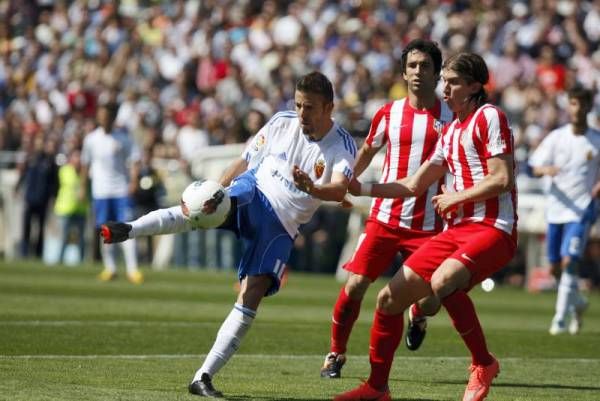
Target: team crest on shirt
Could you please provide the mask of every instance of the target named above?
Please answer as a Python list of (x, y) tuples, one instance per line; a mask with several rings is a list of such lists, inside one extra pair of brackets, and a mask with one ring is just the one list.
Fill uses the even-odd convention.
[(586, 159), (589, 161), (591, 161), (593, 159), (593, 155), (592, 151), (588, 151), (586, 155)]
[(438, 134), (439, 137), (443, 132), (444, 124), (441, 120), (435, 119), (433, 123), (433, 127), (434, 131)]
[(254, 150), (257, 151), (266, 143), (266, 139), (265, 139), (264, 135), (260, 134), (260, 136), (259, 134), (254, 142)]
[(325, 162), (323, 159), (319, 159), (315, 164), (314, 167), (314, 171), (317, 178), (318, 179), (322, 177), (325, 167)]

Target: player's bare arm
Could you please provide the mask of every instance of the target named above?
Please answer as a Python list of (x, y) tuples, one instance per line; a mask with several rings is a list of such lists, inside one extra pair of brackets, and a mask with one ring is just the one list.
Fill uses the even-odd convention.
[(382, 147), (375, 147), (370, 145), (365, 142), (360, 149), (357, 156), (354, 168), (354, 176), (359, 177), (366, 169), (370, 164), (372, 160), (377, 153)]
[(552, 177), (556, 176), (559, 172), (560, 171), (559, 167), (551, 165), (549, 166), (543, 166), (533, 167), (532, 171), (534, 176), (539, 177), (544, 176), (544, 175)]
[(366, 196), (386, 198), (398, 198), (417, 197), (424, 193), (430, 185), (437, 181), (446, 174), (447, 170), (446, 166), (441, 166), (434, 164), (427, 160), (417, 171), (414, 175), (401, 179), (391, 183), (381, 183), (373, 184), (367, 190), (363, 187), (367, 184), (362, 184), (357, 192), (356, 185), (351, 186), (352, 194), (358, 196)]
[(514, 183), (514, 177), (512, 170), (513, 159), (512, 154), (496, 156), (488, 159), (488, 175), (472, 187), (462, 191), (456, 192), (451, 192), (445, 191), (441, 194), (434, 196), (432, 201), (436, 210), (440, 215), (444, 215), (453, 211), (462, 204), (469, 202), (480, 202), (512, 190)]
[(349, 182), (348, 178), (342, 174), (335, 171), (332, 175), (331, 182), (320, 185), (313, 182), (309, 175), (297, 166), (294, 167), (292, 172), (295, 186), (302, 191), (314, 197), (324, 201), (333, 201), (340, 202), (343, 200), (348, 188)]
[(238, 158), (229, 165), (219, 180), (219, 183), (224, 187), (229, 186), (232, 180), (247, 170), (248, 166), (248, 162), (242, 158)]

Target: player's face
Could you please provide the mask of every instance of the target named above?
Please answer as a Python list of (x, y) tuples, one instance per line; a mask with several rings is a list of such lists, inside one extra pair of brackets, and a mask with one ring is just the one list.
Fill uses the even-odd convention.
[(569, 98), (568, 101), (568, 107), (567, 107), (570, 120), (571, 123), (575, 125), (584, 125), (587, 119), (587, 115), (591, 109), (591, 105), (584, 101), (578, 98)]
[(319, 138), (328, 131), (331, 123), (331, 115), (333, 108), (333, 103), (326, 101), (322, 95), (307, 92), (295, 91), (295, 108), (298, 115), (303, 133), (306, 135)]
[(417, 50), (413, 50), (408, 53), (405, 70), (403, 73), (403, 78), (407, 81), (408, 90), (413, 93), (418, 94), (422, 93), (429, 94), (434, 91), (437, 84), (438, 78), (436, 75), (433, 61), (429, 54)]
[(471, 96), (477, 92), (480, 88), (481, 84), (474, 82), (469, 83), (467, 80), (460, 76), (454, 71), (446, 69), (442, 71), (443, 95), (443, 99), (448, 105), (453, 112), (459, 114), (471, 107), (469, 100)]

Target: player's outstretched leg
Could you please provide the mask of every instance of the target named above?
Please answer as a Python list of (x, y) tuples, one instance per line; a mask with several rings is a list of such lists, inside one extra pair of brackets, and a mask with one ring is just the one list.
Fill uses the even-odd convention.
[(192, 382), (188, 387), (190, 393), (195, 395), (213, 398), (222, 398), (223, 394), (219, 391), (215, 389), (212, 383), (211, 377), (207, 373), (203, 373), (200, 379)]

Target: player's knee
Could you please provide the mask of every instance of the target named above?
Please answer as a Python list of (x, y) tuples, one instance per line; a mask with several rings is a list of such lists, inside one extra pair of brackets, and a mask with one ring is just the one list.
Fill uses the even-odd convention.
[(378, 292), (377, 301), (377, 309), (386, 312), (390, 314), (394, 314), (402, 312), (395, 301), (394, 295), (388, 285)]
[(363, 298), (371, 283), (371, 280), (367, 277), (362, 275), (356, 274), (352, 274), (348, 279), (345, 286), (345, 290), (347, 295), (352, 299), (361, 299)]
[(417, 302), (422, 312), (427, 316), (432, 316), (438, 313), (441, 307), (441, 301), (436, 295), (432, 295), (421, 299)]

